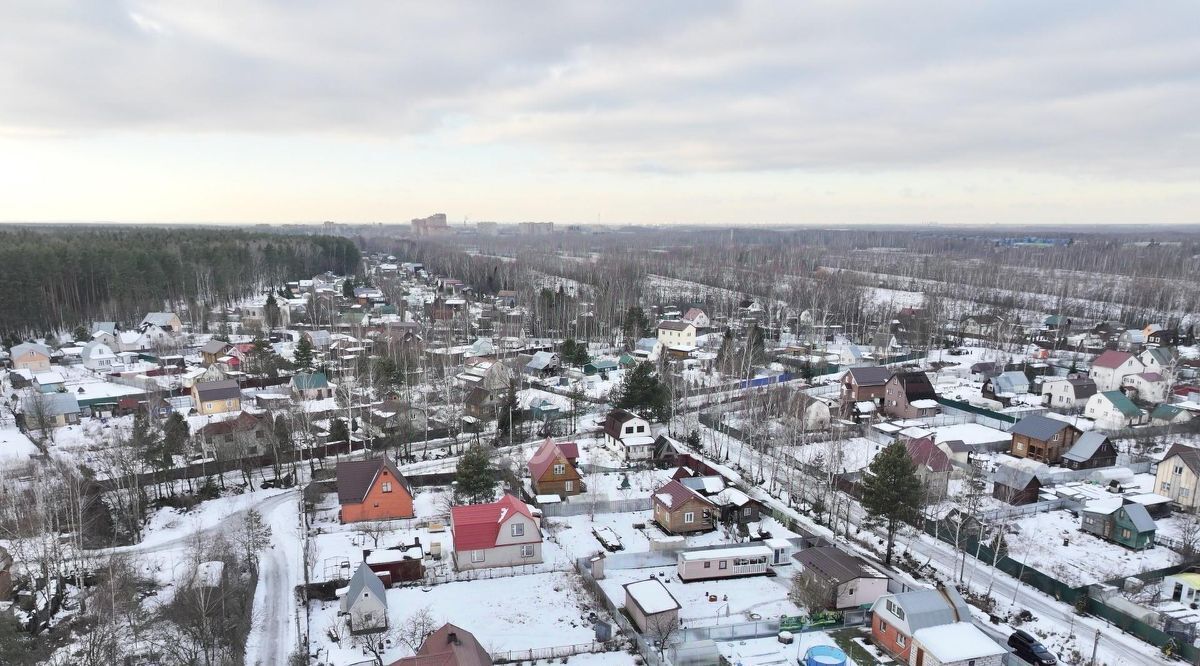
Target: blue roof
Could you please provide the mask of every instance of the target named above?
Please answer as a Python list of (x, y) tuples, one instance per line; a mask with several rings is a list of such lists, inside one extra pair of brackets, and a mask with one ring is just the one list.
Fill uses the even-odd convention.
[(328, 383), (327, 376), (322, 372), (316, 372), (314, 373), (303, 373), (293, 376), (292, 381), (294, 387), (298, 390), (304, 390), (328, 388)]

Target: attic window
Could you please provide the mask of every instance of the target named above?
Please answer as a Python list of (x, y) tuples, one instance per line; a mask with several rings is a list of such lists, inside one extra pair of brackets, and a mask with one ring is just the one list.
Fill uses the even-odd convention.
[(381, 489), (383, 493), (392, 493), (392, 485), (390, 481), (384, 481), (381, 485)]

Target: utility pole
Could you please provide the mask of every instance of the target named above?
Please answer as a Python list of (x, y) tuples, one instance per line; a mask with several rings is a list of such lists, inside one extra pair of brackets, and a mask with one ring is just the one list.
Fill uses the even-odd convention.
[(1094, 638), (1092, 654), (1090, 662), (1090, 666), (1095, 666), (1096, 662), (1096, 656), (1098, 645), (1100, 639), (1101, 633), (1099, 629), (1097, 629)]

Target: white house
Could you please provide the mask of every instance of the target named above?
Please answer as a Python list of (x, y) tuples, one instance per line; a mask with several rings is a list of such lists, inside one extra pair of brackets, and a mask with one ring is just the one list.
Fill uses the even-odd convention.
[(1124, 377), (1145, 371), (1144, 365), (1137, 357), (1130, 353), (1112, 350), (1107, 350), (1095, 359), (1090, 370), (1089, 375), (1096, 385), (1096, 391), (1101, 392), (1112, 391), (1120, 388)]
[(151, 312), (145, 316), (139, 326), (139, 328), (144, 330), (152, 326), (165, 330), (171, 334), (176, 334), (182, 331), (182, 323), (179, 317), (175, 313), (169, 312)]
[(25, 369), (34, 372), (44, 372), (50, 370), (51, 350), (47, 346), (32, 342), (13, 345), (9, 353), (13, 369)]
[(1145, 372), (1126, 376), (1122, 379), (1122, 388), (1131, 389), (1135, 392), (1138, 399), (1150, 403), (1162, 403), (1167, 400), (1169, 385), (1165, 377), (1157, 372)]
[(83, 364), (87, 369), (103, 372), (110, 370), (117, 362), (117, 357), (112, 348), (107, 344), (98, 340), (94, 340), (83, 346), (81, 356)]
[(1152, 372), (1162, 374), (1165, 378), (1166, 376), (1168, 383), (1171, 379), (1170, 375), (1175, 362), (1171, 353), (1168, 349), (1161, 347), (1151, 347), (1143, 351), (1138, 357), (1144, 367), (1146, 372)]
[(707, 329), (711, 324), (710, 319), (704, 311), (698, 308), (692, 307), (682, 317), (683, 321), (692, 323), (698, 329)]
[(540, 531), (540, 520), (536, 518), (528, 505), (508, 493), (499, 500), (488, 504), (455, 506), (451, 508), (450, 526), (453, 539), (455, 568), (461, 570), (528, 565), (542, 563), (542, 535)]
[(345, 593), (340, 602), (340, 612), (349, 615), (349, 626), (352, 633), (358, 634), (384, 631), (388, 625), (386, 590), (381, 580), (365, 563), (360, 564), (350, 581)]
[(696, 347), (696, 326), (690, 322), (681, 320), (663, 321), (657, 327), (658, 341), (665, 347), (669, 348), (690, 350)]
[(1050, 377), (1045, 380), (1042, 386), (1042, 395), (1046, 397), (1047, 405), (1053, 409), (1068, 411), (1083, 408), (1088, 400), (1096, 393), (1096, 384), (1091, 378), (1077, 377), (1066, 378), (1060, 377)]
[(1084, 409), (1084, 416), (1095, 421), (1098, 428), (1117, 430), (1141, 423), (1144, 419), (1144, 414), (1125, 394), (1118, 390), (1100, 392), (1089, 399)]
[(648, 421), (623, 409), (610, 411), (606, 417), (603, 428), (605, 444), (620, 455), (628, 463), (646, 461), (653, 456), (654, 441)]

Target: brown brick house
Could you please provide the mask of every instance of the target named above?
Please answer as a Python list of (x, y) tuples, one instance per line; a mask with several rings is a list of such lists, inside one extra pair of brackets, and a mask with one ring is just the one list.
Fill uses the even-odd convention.
[(576, 466), (576, 460), (578, 456), (578, 445), (573, 442), (556, 443), (548, 438), (528, 461), (528, 467), (534, 492), (539, 495), (557, 495), (564, 497), (579, 494), (585, 489)]
[(654, 519), (665, 531), (675, 534), (712, 530), (720, 514), (720, 509), (712, 502), (677, 480), (672, 480), (656, 491), (652, 497)]

